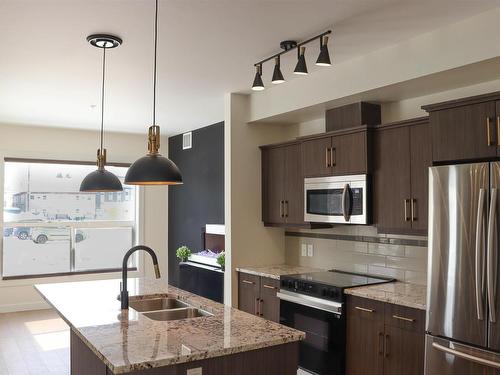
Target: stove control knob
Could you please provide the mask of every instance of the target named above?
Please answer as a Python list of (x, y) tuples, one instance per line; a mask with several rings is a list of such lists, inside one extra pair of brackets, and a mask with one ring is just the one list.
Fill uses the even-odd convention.
[(323, 288), (321, 292), (321, 294), (324, 298), (325, 297), (327, 296), (328, 290), (325, 288)]
[(334, 289), (330, 289), (329, 294), (330, 297), (332, 298), (336, 298), (337, 296), (337, 291)]

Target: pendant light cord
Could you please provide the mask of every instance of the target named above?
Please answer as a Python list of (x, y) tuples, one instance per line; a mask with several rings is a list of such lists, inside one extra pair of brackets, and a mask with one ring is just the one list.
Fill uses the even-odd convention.
[(151, 125), (156, 125), (156, 96), (157, 74), (157, 48), (158, 20), (158, 0), (155, 0), (155, 14), (154, 37), (154, 71), (153, 94), (153, 124)]
[(101, 155), (103, 151), (103, 150), (104, 122), (104, 113), (105, 81), (105, 74), (106, 52), (107, 47), (104, 47), (103, 50), (103, 57), (102, 76), (102, 80), (101, 101), (101, 122), (100, 141), (100, 145)]

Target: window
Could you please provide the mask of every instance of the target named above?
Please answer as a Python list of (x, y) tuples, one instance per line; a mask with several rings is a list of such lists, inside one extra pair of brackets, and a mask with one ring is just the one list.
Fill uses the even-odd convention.
[[(136, 228), (136, 187), (124, 185), (124, 193), (79, 193), (80, 183), (87, 174), (95, 169), (94, 165), (62, 162), (20, 161), (6, 159), (4, 167), (3, 242), (3, 263), (2, 278), (9, 278), (61, 274), (83, 272), (100, 272), (120, 269), (123, 255), (134, 243)], [(119, 177), (123, 181), (127, 168), (109, 165), (107, 169)], [(136, 256), (128, 265), (135, 268), (137, 261)]]

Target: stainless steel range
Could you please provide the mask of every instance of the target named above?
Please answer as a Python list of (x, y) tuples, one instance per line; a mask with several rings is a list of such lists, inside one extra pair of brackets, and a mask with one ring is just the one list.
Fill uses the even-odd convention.
[(345, 373), (346, 319), (344, 306), (345, 302), (344, 289), (353, 287), (388, 282), (393, 280), (380, 277), (332, 270), (328, 271), (285, 276), (281, 277), (281, 287), (277, 295), (280, 299), (280, 323), (302, 331), (306, 333), (306, 339), (300, 343), (299, 367), (313, 374), (343, 375)]

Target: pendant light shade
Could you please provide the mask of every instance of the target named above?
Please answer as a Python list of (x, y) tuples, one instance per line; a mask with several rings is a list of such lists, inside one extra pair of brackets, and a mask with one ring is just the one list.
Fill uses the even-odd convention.
[(148, 147), (149, 151), (147, 155), (135, 161), (128, 170), (125, 179), (125, 184), (136, 185), (173, 185), (182, 184), (182, 176), (176, 164), (169, 159), (160, 155), (158, 151), (159, 150), (160, 130), (159, 126), (151, 126), (149, 129), (149, 138)]
[(275, 84), (279, 84), (285, 82), (285, 80), (281, 71), (280, 66), (280, 58), (279, 56), (275, 58), (275, 65), (273, 74), (272, 79), (272, 83)]
[(328, 42), (328, 36), (324, 36), (320, 38), (320, 53), (316, 62), (316, 65), (321, 66), (331, 66), (331, 62), (330, 58), (327, 44)]
[(94, 46), (103, 49), (102, 79), (101, 100), (101, 117), (100, 140), (100, 147), (97, 151), (97, 169), (86, 176), (80, 186), (80, 192), (111, 192), (122, 191), (123, 189), (121, 182), (114, 174), (105, 169), (106, 161), (106, 150), (103, 146), (104, 128), (104, 105), (105, 83), (106, 49), (110, 48), (114, 48), (122, 44), (122, 40), (119, 38), (111, 35), (101, 34), (88, 36), (87, 41)]
[(262, 67), (261, 65), (257, 65), (256, 68), (256, 72), (252, 87), (252, 90), (257, 91), (261, 91), (265, 89), (262, 79)]
[(157, 70), (157, 46), (158, 24), (158, 0), (155, 0), (154, 38), (154, 55), (153, 88), (153, 125), (149, 127), (148, 134), (148, 154), (134, 162), (128, 170), (125, 179), (125, 184), (132, 185), (175, 185), (182, 184), (182, 176), (179, 169), (175, 163), (169, 159), (159, 154), (160, 142), (160, 127), (155, 125), (156, 115), (156, 92)]
[(307, 75), (308, 73), (307, 66), (305, 58), (305, 47), (300, 46), (302, 47), (299, 47), (299, 52), (298, 61), (296, 66), (294, 70), (294, 74), (303, 75)]
[(105, 169), (104, 167), (106, 155), (106, 151), (107, 150), (103, 149), (103, 156), (100, 155), (100, 150), (98, 150), (98, 161), (102, 159), (102, 165), (98, 165), (98, 169), (88, 174), (84, 179), (81, 184), (80, 189), (81, 192), (109, 192), (122, 191), (123, 189), (122, 185), (120, 181), (117, 176), (110, 172)]

